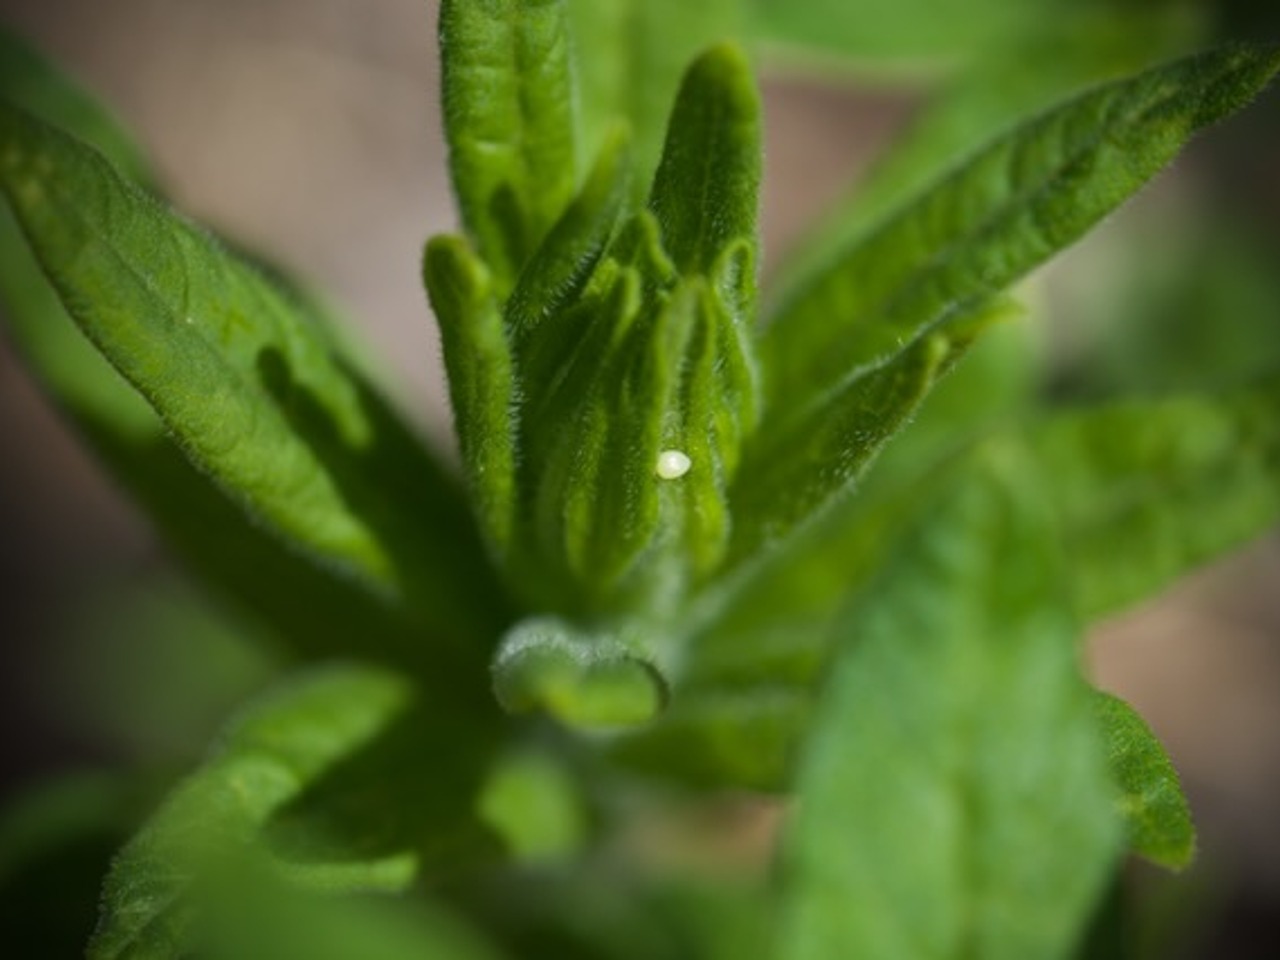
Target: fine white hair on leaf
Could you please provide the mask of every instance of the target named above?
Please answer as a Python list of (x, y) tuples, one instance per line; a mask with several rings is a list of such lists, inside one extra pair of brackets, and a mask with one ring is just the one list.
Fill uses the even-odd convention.
[(677, 479), (685, 475), (691, 468), (692, 462), (688, 455), (678, 450), (665, 450), (659, 454), (655, 467), (655, 472), (660, 479)]

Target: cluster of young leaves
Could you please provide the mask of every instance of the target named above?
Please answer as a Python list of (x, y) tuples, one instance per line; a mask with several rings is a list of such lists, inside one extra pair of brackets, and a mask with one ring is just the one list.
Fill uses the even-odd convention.
[[(1175, 869), (1190, 861), (1195, 839), (1174, 770), (1150, 731), (1124, 703), (1090, 690), (1077, 665), (1082, 627), (1266, 528), (1280, 516), (1280, 379), (1225, 390), (1011, 416), (1029, 390), (1008, 337), (1009, 287), (1129, 198), (1199, 130), (1244, 106), (1280, 67), (1276, 48), (1239, 45), (1151, 66), (1153, 32), (1114, 24), (1055, 35), (1066, 50), (1031, 83), (1011, 83), (1011, 59), (986, 60), (932, 105), (851, 202), (784, 268), (774, 297), (757, 297), (761, 106), (748, 57), (727, 36), (815, 42), (824, 4), (443, 0), (440, 17), (445, 126), (463, 233), (428, 242), (423, 273), (440, 329), (465, 477), (461, 484), (341, 356), (313, 299), (271, 267), (186, 222), (155, 197), (143, 160), (88, 100), (13, 39), (4, 40), (0, 183), (14, 216), (0, 224), (3, 289), (14, 339), (60, 404), (199, 575), (266, 625), (300, 669), (247, 713), (122, 851), (109, 875), (91, 957), (317, 956), (491, 957), (439, 902), (448, 899), (518, 955), (599, 956), (1069, 956), (1126, 848)], [(784, 831), (777, 889), (742, 891), (720, 907), (660, 885), (610, 900), (591, 859), (574, 859), (600, 797), (624, 770), (700, 786), (796, 792), (804, 801)], [(507, 874), (508, 909), (474, 875), (504, 859), (569, 862), (564, 896), (602, 910), (548, 905)], [(417, 888), (433, 912), (406, 916), (376, 896)], [(666, 449), (689, 455), (688, 473), (664, 479), (654, 465)], [(639, 932), (652, 902), (674, 941)], [(548, 713), (571, 732), (550, 731), (528, 713)], [(689, 923), (704, 905), (724, 924)]]

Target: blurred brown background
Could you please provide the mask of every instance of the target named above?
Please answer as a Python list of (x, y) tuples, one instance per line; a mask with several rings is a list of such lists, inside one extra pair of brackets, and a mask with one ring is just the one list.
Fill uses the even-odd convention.
[[(0, 0), (0, 17), (32, 39), (111, 105), (148, 151), (177, 207), (281, 261), (322, 290), (353, 322), (390, 390), (422, 428), (444, 443), (448, 424), (437, 347), (417, 272), (422, 240), (453, 225), (437, 108), (433, 2), (402, 0)], [(1197, 870), (1222, 904), (1219, 933), (1203, 933), (1205, 956), (1280, 956), (1280, 930), (1272, 913), (1280, 893), (1280, 543), (1275, 536), (1183, 584), (1164, 600), (1100, 629), (1091, 650), (1101, 683), (1131, 699), (1166, 741), (1183, 775), (1201, 826), (1204, 855)], [(48, 650), (69, 610), (105, 583), (144, 582), (167, 562), (147, 525), (106, 481), (61, 424), (0, 338), (0, 722), (0, 780), (13, 784), (85, 759), (110, 759), (110, 746), (62, 727), (47, 706)], [(800, 81), (767, 83), (766, 243), (774, 253), (830, 200), (903, 121), (912, 105), (908, 96), (835, 93)], [(1125, 216), (1140, 217), (1185, 189), (1176, 175), (1144, 196)], [(1255, 945), (1271, 942), (1276, 953), (1248, 953)], [(1182, 168), (1193, 176), (1198, 162), (1195, 150)]]

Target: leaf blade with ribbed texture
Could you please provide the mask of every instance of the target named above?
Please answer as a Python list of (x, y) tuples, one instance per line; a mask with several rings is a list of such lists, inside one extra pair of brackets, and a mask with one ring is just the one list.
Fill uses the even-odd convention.
[(795, 530), (847, 495), (884, 446), (908, 423), (931, 392), (990, 325), (1007, 315), (1007, 306), (1000, 301), (982, 305), (948, 328), (925, 336), (881, 366), (784, 419), (780, 414), (771, 425), (767, 420), (755, 443), (748, 448), (744, 465), (730, 494), (735, 515), (739, 517), (730, 551), (730, 562), (742, 562), (784, 542)]
[(516, 372), (511, 346), (493, 289), (491, 275), (462, 238), (437, 236), (428, 243), (424, 257), (424, 279), (441, 334), (456, 433), (471, 487), (473, 507), (497, 559), (509, 552), (515, 524), (518, 441)]
[[(118, 856), (105, 883), (100, 922), (88, 954), (94, 960), (179, 956), (196, 918), (191, 894), (205, 867), (255, 841), (274, 813), (301, 794), (330, 768), (372, 739), (408, 707), (411, 697), (406, 681), (388, 673), (365, 669), (345, 668), (317, 672), (276, 692), (241, 717), (203, 768), (182, 784)], [(415, 863), (407, 858), (354, 868), (337, 885), (364, 888), (402, 885), (411, 879)]]
[(975, 302), (999, 291), (1086, 231), (1167, 164), (1195, 131), (1244, 107), (1280, 67), (1280, 52), (1270, 46), (1235, 46), (1188, 58), (1093, 90), (1002, 136), (900, 211), (892, 220), (845, 251), (811, 284), (782, 305), (761, 339), (767, 401), (777, 409), (793, 409), (894, 356), (924, 333), (966, 313)]
[[(411, 607), (433, 626), (460, 635), (497, 626), (482, 606), (467, 602), (473, 583), (491, 582), (474, 534), (458, 510), (462, 500), (454, 482), (382, 402), (333, 352), (326, 338), (289, 296), (269, 283), (257, 268), (226, 252), (217, 242), (126, 182), (93, 150), (9, 105), (0, 106), (0, 181), (43, 268), (79, 327), (160, 416), (188, 459), (274, 538), (376, 595)], [(448, 539), (453, 553), (443, 557), (439, 544)]]
[(800, 802), (784, 845), (789, 882), (778, 943), (784, 960), (854, 956), (875, 960), (912, 956), (924, 959), (1066, 957), (1110, 877), (1121, 839), (1091, 697), (1076, 664), (1076, 628), (1065, 595), (1048, 517), (1034, 495), (1034, 480), (1011, 448), (988, 448), (981, 467), (944, 493), (844, 621), (847, 636), (819, 705), (797, 779)]
[(1219, 396), (1199, 395), (1121, 402), (1052, 415), (1029, 432), (1031, 447), (1049, 481), (1045, 489), (1057, 512), (1072, 564), (1069, 572), (1079, 607), (1088, 618), (1099, 618), (1156, 593), (1179, 576), (1274, 526), (1280, 519), (1280, 383), (1273, 377), (1266, 382)]
[(983, 54), (940, 89), (849, 192), (807, 230), (797, 247), (788, 251), (771, 281), (770, 302), (783, 303), (844, 249), (870, 232), (933, 182), (942, 178), (979, 145), (1092, 85), (1121, 78), (1186, 50), (1197, 32), (1183, 10), (1114, 10), (1109, 8), (1086, 11), (1079, 16), (1053, 20), (1025, 32), (1018, 42)]
[[(38, 264), (7, 204), (0, 205), (0, 294), (13, 343), (62, 412), (69, 418), (115, 479), (137, 500), (184, 563), (226, 601), (243, 608), (272, 629), (272, 639), (291, 654), (303, 657), (332, 654), (357, 634), (365, 638), (364, 654), (402, 659), (422, 643), (418, 632), (357, 584), (316, 563), (249, 518), (188, 461), (154, 411), (77, 329)], [(143, 184), (154, 179), (138, 149), (98, 103), (21, 40), (0, 29), (0, 87), (4, 97), (99, 149), (117, 168)], [(312, 318), (311, 298), (286, 288), (300, 313)], [(280, 270), (266, 268), (273, 281), (281, 279)]]
[(520, 271), (569, 202), (576, 186), (575, 89), (564, 0), (444, 0), (440, 7), (439, 28), (445, 132), (448, 141), (451, 176), (467, 232), (494, 275), (499, 298), (505, 298)]
[(659, 222), (664, 248), (682, 275), (709, 275), (722, 252), (734, 241), (745, 241), (751, 252), (747, 278), (753, 281), (758, 240), (758, 197), (761, 174), (760, 103), (749, 63), (739, 47), (722, 43), (701, 54), (686, 71), (670, 118), (662, 156), (649, 198), (649, 206)]

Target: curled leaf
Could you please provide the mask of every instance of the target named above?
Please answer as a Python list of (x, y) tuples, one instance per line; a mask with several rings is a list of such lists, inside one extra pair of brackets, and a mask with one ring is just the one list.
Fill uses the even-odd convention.
[(586, 728), (629, 726), (647, 722), (660, 712), (666, 701), (665, 683), (655, 667), (633, 648), (611, 637), (586, 635), (557, 620), (544, 618), (522, 622), (506, 635), (492, 664), (495, 694), (506, 709), (516, 714), (542, 710), (571, 726)]

